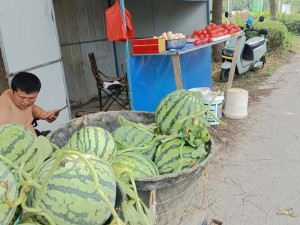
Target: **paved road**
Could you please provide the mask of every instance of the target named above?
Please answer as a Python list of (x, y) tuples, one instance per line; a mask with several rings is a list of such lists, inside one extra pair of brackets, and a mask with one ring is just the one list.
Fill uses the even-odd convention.
[[(276, 72), (261, 89), (272, 89), (269, 96), (264, 96), (257, 104), (250, 107), (248, 119), (241, 120), (241, 127), (244, 132), (239, 134), (235, 140), (235, 144), (226, 150), (222, 146), (209, 167), (210, 172), (207, 191), (206, 202), (210, 219), (214, 218), (222, 221), (224, 225), (300, 225), (300, 219), (300, 55), (298, 54), (287, 64), (280, 68)], [(282, 215), (286, 212), (290, 215)], [(293, 210), (288, 211), (289, 207)]]

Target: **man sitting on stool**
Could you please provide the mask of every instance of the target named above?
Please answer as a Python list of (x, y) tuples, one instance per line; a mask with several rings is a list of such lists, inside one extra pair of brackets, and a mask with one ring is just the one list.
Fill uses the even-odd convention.
[(41, 83), (38, 77), (31, 73), (25, 72), (21, 72), (16, 74), (13, 78), (11, 82), (10, 88), (2, 93), (0, 97), (0, 125), (14, 123), (22, 125), (32, 132), (33, 134), (38, 135), (42, 133), (33, 128), (32, 123), (35, 120), (45, 120), (50, 123), (56, 120), (56, 119), (59, 114), (59, 109), (53, 109), (49, 111), (45, 111), (37, 105), (34, 105), (41, 87)]

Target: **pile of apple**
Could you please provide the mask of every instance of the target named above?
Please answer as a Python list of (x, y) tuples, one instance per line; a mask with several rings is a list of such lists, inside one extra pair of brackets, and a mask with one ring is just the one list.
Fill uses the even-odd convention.
[(211, 23), (211, 24), (207, 26), (203, 29), (198, 29), (194, 30), (193, 34), (187, 36), (187, 38), (193, 39), (197, 39), (194, 41), (194, 45), (197, 46), (203, 44), (212, 42), (213, 38), (215, 38), (230, 34), (233, 35), (241, 31), (241, 28), (234, 24), (228, 24), (224, 23), (221, 25), (216, 25), (215, 23)]

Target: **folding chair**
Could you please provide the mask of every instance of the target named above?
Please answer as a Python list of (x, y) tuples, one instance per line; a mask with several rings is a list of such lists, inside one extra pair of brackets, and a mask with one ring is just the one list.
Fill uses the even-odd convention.
[[(94, 53), (89, 53), (88, 55), (91, 65), (91, 69), (95, 79), (96, 79), (98, 91), (100, 108), (100, 111), (107, 111), (109, 108), (114, 102), (120, 105), (120, 106), (125, 109), (129, 109), (125, 106), (128, 106), (129, 104), (128, 89), (127, 78), (126, 76), (121, 78), (111, 77), (106, 75), (98, 69)], [(125, 91), (126, 97), (126, 99), (121, 98), (121, 93)], [(101, 99), (105, 96), (102, 96), (102, 91), (106, 94), (106, 99)]]

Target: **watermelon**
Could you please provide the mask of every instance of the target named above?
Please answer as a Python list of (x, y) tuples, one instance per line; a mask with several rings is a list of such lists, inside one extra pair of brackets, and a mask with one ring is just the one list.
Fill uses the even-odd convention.
[(160, 174), (172, 173), (173, 172), (178, 172), (186, 168), (189, 168), (199, 163), (206, 158), (207, 154), (205, 150), (205, 142), (201, 146), (200, 143), (197, 147), (193, 147), (185, 144), (187, 143), (182, 139), (176, 138), (177, 139), (172, 139), (168, 141), (161, 144), (158, 148), (155, 155), (155, 164), (156, 164)]
[(17, 124), (8, 124), (0, 126), (0, 154), (16, 164), (16, 165), (20, 165), (21, 163), (25, 163), (24, 171), (29, 171), (36, 167), (36, 162), (41, 162), (45, 159), (51, 154), (52, 148), (49, 140), (44, 137), (37, 137), (30, 132), (29, 130), (22, 126)]
[(140, 129), (135, 126), (131, 125), (124, 125), (126, 126), (121, 126), (116, 129), (112, 134), (117, 145), (119, 150), (131, 148), (135, 148), (134, 152), (139, 152), (143, 154), (152, 160), (154, 156), (154, 154), (156, 150), (157, 145), (155, 142), (155, 135), (152, 133), (141, 128)]
[(0, 161), (0, 213), (0, 224), (3, 225), (8, 225), (12, 219), (16, 210), (16, 208), (10, 208), (4, 201), (5, 197), (13, 203), (17, 198), (18, 196), (18, 189), (16, 181), (14, 176), (10, 170), (7, 166), (7, 165)]
[(126, 153), (118, 154), (112, 166), (112, 167), (118, 177), (119, 176), (125, 177), (128, 175), (123, 171), (125, 170), (127, 171), (135, 178), (149, 177), (159, 175), (156, 165), (148, 158), (142, 154), (141, 153), (133, 152), (124, 152)]
[(84, 153), (91, 154), (92, 154), (98, 157), (111, 163), (114, 159), (116, 154), (116, 146), (113, 138), (111, 134), (106, 130), (100, 127), (92, 126), (88, 126), (80, 129), (74, 133), (72, 135), (68, 142), (67, 147), (77, 149)]
[[(56, 224), (72, 225), (95, 224), (102, 224), (110, 217), (111, 213), (107, 205), (99, 194), (94, 189), (94, 181), (87, 166), (82, 159), (75, 155), (70, 155), (63, 159), (58, 167), (54, 172), (43, 193), (39, 207), (53, 219)], [(116, 197), (116, 185), (115, 176), (110, 164), (92, 155), (84, 155), (88, 160), (96, 172), (99, 179), (99, 187), (109, 200), (114, 208)], [(56, 158), (56, 156), (45, 161), (38, 172), (38, 182), (42, 184)], [(38, 191), (33, 191), (33, 194), (29, 195), (29, 202), (34, 202)]]
[(189, 116), (193, 114), (202, 112), (203, 108), (201, 103), (195, 94), (186, 90), (180, 89), (175, 91), (174, 91), (167, 95), (161, 100), (156, 109), (155, 114), (155, 121), (162, 133), (167, 134), (172, 134), (176, 133), (177, 134), (181, 132), (184, 133), (187, 129), (193, 125), (195, 119), (190, 118), (182, 122), (178, 121)]

